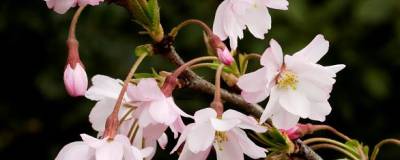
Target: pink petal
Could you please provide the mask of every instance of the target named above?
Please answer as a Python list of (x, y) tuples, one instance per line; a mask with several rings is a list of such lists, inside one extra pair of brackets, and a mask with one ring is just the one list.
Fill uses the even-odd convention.
[(226, 65), (230, 65), (234, 62), (234, 58), (233, 57), (227, 48), (223, 48), (225, 49), (223, 50), (219, 48), (217, 50), (217, 54), (220, 62), (224, 63)]
[(189, 126), (186, 126), (178, 140), (177, 143), (170, 153), (171, 154), (175, 152), (175, 151), (179, 149), (179, 148), (186, 139), (189, 132), (191, 132), (192, 126), (193, 128), (194, 123), (191, 124), (187, 125)]
[(106, 120), (113, 110), (114, 104), (115, 106), (116, 100), (114, 99), (110, 99), (106, 98), (96, 103), (96, 104), (92, 109), (89, 115), (89, 121), (91, 122), (92, 126), (93, 129), (99, 132), (104, 132)]
[(245, 23), (249, 30), (255, 37), (260, 39), (264, 39), (264, 34), (268, 33), (268, 31), (271, 27), (271, 17), (268, 11), (267, 7), (260, 5), (255, 5), (249, 9), (248, 8), (244, 17), (242, 17), (243, 23)]
[(204, 151), (211, 146), (214, 140), (215, 135), (215, 131), (210, 123), (205, 122), (203, 123), (196, 123), (191, 130), (191, 131), (188, 135), (186, 142), (188, 144), (189, 148), (193, 153), (197, 153), (201, 151)]
[(65, 87), (70, 96), (71, 96), (75, 97), (84, 95), (87, 89), (88, 83), (86, 72), (80, 64), (81, 63), (77, 63), (75, 67), (76, 68), (72, 68), (70, 64), (67, 65), (65, 70), (64, 73), (64, 81)]
[(236, 139), (240, 146), (243, 152), (248, 156), (253, 159), (256, 159), (265, 158), (267, 150), (261, 147), (257, 146), (254, 142), (250, 140), (244, 131), (240, 129), (234, 129), (233, 128), (232, 133), (236, 138)]
[(228, 36), (225, 32), (223, 26), (223, 21), (226, 8), (228, 2), (224, 1), (217, 7), (216, 13), (213, 25), (213, 30), (214, 34), (216, 34), (221, 40), (225, 40)]
[(268, 8), (278, 9), (283, 10), (288, 10), (288, 8), (289, 2), (286, 0), (264, 0), (265, 5), (269, 7)]
[(281, 47), (278, 42), (273, 39), (271, 39), (270, 42), (270, 47), (266, 49), (262, 56), (260, 60), (260, 63), (264, 66), (270, 71), (277, 72), (279, 71), (283, 63), (283, 52)]
[(104, 98), (117, 99), (119, 95), (122, 88), (122, 81), (118, 79), (114, 79), (110, 77), (103, 75), (95, 75), (92, 79), (92, 85), (85, 94), (85, 97), (92, 100), (97, 101), (104, 99)]
[(280, 90), (281, 94), (279, 98), (279, 104), (287, 111), (295, 115), (297, 115), (303, 118), (307, 118), (311, 111), (310, 104), (310, 102), (303, 93), (301, 93), (297, 90), (292, 90), (290, 89), (286, 91), (281, 91)]
[(178, 117), (175, 121), (170, 127), (171, 131), (175, 134), (174, 135), (175, 140), (178, 136), (178, 133), (182, 132), (184, 130), (185, 126), (185, 124), (183, 122), (181, 117)]
[(77, 0), (45, 0), (49, 9), (54, 9), (54, 11), (60, 14), (63, 14), (67, 12), (70, 8), (75, 6), (77, 2)]
[(132, 101), (151, 101), (164, 99), (165, 97), (158, 85), (158, 84), (154, 79), (150, 78), (144, 78), (146, 79), (141, 79), (137, 86), (129, 88), (128, 92), (128, 96), (130, 97)]
[(265, 123), (267, 119), (272, 117), (272, 116), (278, 112), (281, 106), (280, 106), (278, 101), (279, 99), (278, 95), (276, 95), (277, 93), (272, 92), (268, 102), (260, 118), (260, 124)]
[(273, 125), (279, 129), (289, 129), (293, 127), (298, 123), (300, 116), (299, 116), (292, 114), (281, 108), (280, 109), (276, 114), (275, 114), (271, 117)]
[(142, 156), (143, 157), (148, 157), (153, 153), (155, 152), (154, 148), (148, 147), (145, 148), (140, 151)]
[(167, 128), (167, 126), (162, 124), (153, 124), (143, 128), (143, 137), (148, 140), (150, 139), (155, 140), (159, 139), (163, 134), (164, 132)]
[(189, 148), (185, 143), (185, 146), (184, 146), (181, 154), (180, 155), (178, 160), (206, 160), (208, 156), (211, 149), (211, 146), (206, 149), (206, 150), (198, 152), (199, 153), (193, 153), (192, 150), (191, 152)]
[(122, 160), (124, 152), (124, 150), (123, 145), (117, 142), (113, 141), (109, 142), (105, 142), (103, 146), (99, 148), (96, 149), (96, 160)]
[(216, 118), (217, 116), (217, 114), (215, 110), (211, 108), (205, 108), (200, 110), (199, 110), (195, 112), (194, 117), (196, 123), (206, 122), (210, 120), (212, 118)]
[(157, 141), (161, 148), (164, 149), (165, 149), (168, 142), (168, 138), (166, 134), (164, 132)]
[(263, 67), (253, 72), (242, 75), (239, 79), (237, 83), (238, 87), (240, 87), (243, 91), (248, 93), (251, 92), (255, 92), (264, 91), (267, 87), (268, 83), (267, 74), (267, 68)]
[(85, 143), (81, 141), (77, 141), (79, 142), (73, 142), (66, 145), (62, 148), (56, 157), (55, 160), (88, 160), (93, 159), (94, 155), (94, 150), (91, 148)]
[(255, 118), (254, 118), (250, 116), (245, 115), (237, 111), (229, 109), (223, 113), (223, 119), (238, 119), (241, 121), (237, 126), (240, 128), (245, 129), (249, 129), (259, 133), (267, 131), (266, 130), (266, 128), (262, 126), (258, 125), (258, 123)]
[(167, 125), (171, 125), (179, 116), (179, 114), (177, 113), (171, 108), (166, 100), (159, 100), (155, 101), (152, 101), (150, 104), (149, 108), (149, 112), (153, 120), (154, 119), (156, 122), (161, 123)]
[(218, 131), (224, 132), (230, 130), (238, 125), (241, 121), (238, 119), (224, 119), (212, 118), (211, 121), (211, 123), (214, 129)]
[(90, 5), (95, 6), (101, 4), (99, 3), (105, 1), (103, 0), (79, 0), (79, 5), (81, 6), (86, 5)]
[(93, 137), (86, 134), (82, 134), (80, 135), (83, 141), (84, 142), (89, 146), (93, 148), (97, 148), (95, 149), (102, 147), (106, 142)]
[(228, 138), (228, 140), (223, 142), (224, 143), (214, 143), (214, 147), (216, 151), (217, 157), (218, 160), (244, 160), (244, 157), (243, 152), (241, 148), (236, 139), (232, 133), (228, 132), (227, 134)]
[(325, 121), (325, 117), (330, 113), (332, 109), (328, 101), (324, 101), (326, 102), (312, 103), (312, 111), (309, 116), (310, 119), (320, 121), (322, 122)]
[(304, 59), (310, 62), (315, 63), (319, 61), (328, 51), (329, 47), (329, 42), (326, 40), (325, 39), (323, 35), (319, 34), (303, 49), (299, 51), (292, 56), (297, 57), (299, 57)]
[(263, 89), (265, 90), (261, 90), (256, 92), (250, 92), (242, 91), (241, 93), (241, 97), (242, 95), (243, 99), (249, 103), (254, 103), (252, 104), (258, 103), (264, 100), (268, 97), (270, 91), (267, 89)]
[(193, 118), (194, 117), (186, 113), (178, 107), (174, 101), (173, 97), (167, 97), (166, 100), (169, 106), (173, 111), (181, 116), (189, 118)]

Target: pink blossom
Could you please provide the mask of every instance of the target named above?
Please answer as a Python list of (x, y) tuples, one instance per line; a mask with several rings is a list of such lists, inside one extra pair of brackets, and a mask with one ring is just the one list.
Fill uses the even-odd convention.
[(100, 160), (143, 160), (143, 158), (147, 157), (153, 152), (153, 148), (147, 148), (140, 150), (135, 147), (131, 146), (128, 138), (122, 135), (118, 135), (111, 140), (107, 138), (99, 139), (90, 136), (85, 134), (81, 134), (83, 141), (73, 142), (64, 146), (55, 159), (58, 160), (95, 160), (93, 159)]
[(76, 6), (77, 5), (81, 6), (86, 5), (90, 5), (95, 6), (101, 4), (99, 3), (105, 1), (103, 0), (45, 0), (46, 3), (48, 8), (51, 9), (52, 9), (56, 12), (60, 14), (63, 14), (67, 12), (68, 10), (69, 9)]
[(245, 100), (251, 103), (257, 103), (263, 100), (269, 96), (269, 101), (260, 119), (260, 122), (265, 122), (267, 118), (271, 118), (274, 125), (281, 129), (288, 129), (296, 125), (300, 118), (308, 118), (313, 120), (324, 121), (326, 116), (331, 112), (331, 107), (328, 101), (332, 87), (335, 82), (336, 73), (344, 68), (345, 65), (322, 66), (316, 63), (327, 53), (329, 46), (329, 42), (325, 40), (322, 35), (317, 35), (311, 43), (301, 50), (291, 56), (287, 54), (283, 59), (283, 53), (281, 47), (273, 38), (270, 43), (270, 47), (264, 53), (261, 58), (261, 63), (264, 67), (254, 72), (246, 74), (239, 78), (238, 85), (242, 90), (242, 95)]
[(264, 39), (264, 34), (266, 34), (271, 27), (271, 17), (268, 11), (268, 8), (272, 8), (276, 9), (287, 10), (288, 3), (287, 0), (224, 0), (218, 7), (216, 13), (213, 26), (213, 30), (216, 35), (218, 35), (223, 41), (229, 37), (231, 50), (235, 50), (237, 47), (237, 39), (243, 39), (243, 30), (247, 28), (255, 37), (260, 39)]
[(233, 110), (229, 110), (223, 113), (222, 117), (218, 118), (215, 110), (210, 108), (206, 108), (196, 112), (194, 116), (195, 122), (187, 126), (182, 133), (176, 145), (171, 153), (175, 152), (182, 144), (182, 143), (186, 141), (184, 145), (182, 153), (180, 155), (179, 160), (205, 160), (213, 146), (216, 151), (218, 160), (228, 159), (231, 160), (244, 160), (244, 154), (254, 159), (266, 157), (266, 150), (258, 146), (248, 138), (243, 129), (249, 129), (258, 132), (265, 132), (267, 129), (259, 125), (255, 119)]
[(68, 63), (65, 69), (64, 74), (64, 84), (67, 91), (69, 95), (75, 97), (84, 95), (87, 89), (88, 83), (87, 75), (85, 70), (82, 65), (81, 62), (79, 62), (74, 65)]

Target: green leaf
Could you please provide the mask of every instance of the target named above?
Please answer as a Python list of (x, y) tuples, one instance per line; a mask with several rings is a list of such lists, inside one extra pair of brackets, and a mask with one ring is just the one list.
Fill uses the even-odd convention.
[(127, 6), (129, 11), (133, 14), (133, 17), (137, 20), (139, 24), (150, 25), (150, 20), (146, 14), (144, 9), (143, 8), (137, 0), (129, 0), (127, 1), (128, 5)]

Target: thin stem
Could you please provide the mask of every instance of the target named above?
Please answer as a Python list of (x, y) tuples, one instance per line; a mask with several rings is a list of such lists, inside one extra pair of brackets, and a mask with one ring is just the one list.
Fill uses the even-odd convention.
[(195, 69), (206, 67), (208, 68), (212, 68), (212, 67), (214, 63), (200, 63), (198, 64), (197, 64), (190, 66), (190, 69), (194, 70)]
[(327, 149), (332, 149), (342, 153), (354, 160), (358, 160), (358, 158), (346, 150), (342, 148), (335, 145), (330, 144), (326, 143), (321, 143), (323, 144), (318, 144), (310, 146), (310, 148), (314, 149), (315, 150), (326, 148)]
[(123, 99), (129, 83), (132, 78), (138, 67), (147, 55), (148, 54), (141, 54), (133, 65), (130, 71), (124, 81), (123, 87), (122, 88), (119, 94), (116, 104), (115, 104), (113, 112), (110, 114), (109, 118), (111, 122), (110, 123), (106, 123), (106, 129), (105, 134), (106, 138), (108, 135), (111, 139), (112, 138), (115, 136), (118, 126), (114, 126), (113, 123), (116, 123), (112, 121), (118, 121), (118, 115)]
[(68, 39), (76, 39), (76, 35), (75, 34), (76, 30), (76, 26), (79, 18), (82, 12), (87, 5), (82, 5), (82, 7), (81, 5), (75, 13), (71, 22), (69, 30), (69, 34)]
[(121, 126), (124, 120), (125, 121), (129, 115), (130, 114), (134, 111), (134, 108), (130, 108), (128, 111), (128, 113), (127, 111), (119, 121), (119, 126)]
[(342, 143), (335, 140), (330, 139), (326, 138), (311, 138), (306, 140), (305, 139), (304, 144), (308, 145), (312, 143), (318, 143), (316, 142), (325, 143), (330, 143), (340, 147), (344, 148), (350, 152), (355, 156), (359, 155), (353, 150), (353, 149), (346, 145)]
[(214, 97), (214, 101), (221, 101), (221, 77), (224, 66), (224, 64), (223, 64), (219, 65), (219, 66), (216, 72), (215, 79), (215, 88), (216, 86)]
[(371, 155), (371, 159), (369, 160), (376, 160), (378, 154), (381, 147), (385, 144), (391, 143), (393, 144), (400, 145), (400, 140), (394, 139), (385, 139), (381, 141), (375, 146), (373, 151)]
[(188, 25), (193, 24), (200, 26), (206, 33), (209, 36), (213, 35), (213, 33), (209, 26), (202, 21), (200, 20), (194, 19), (190, 19), (188, 20), (187, 20), (181, 23), (177, 26), (173, 28), (173, 29), (169, 34), (169, 36), (174, 37), (176, 37), (179, 31), (184, 27)]
[(249, 53), (251, 54), (246, 54), (245, 56), (245, 60), (254, 59), (261, 59), (261, 55), (257, 53)]
[(316, 131), (327, 130), (333, 133), (347, 141), (351, 140), (351, 138), (350, 138), (344, 134), (340, 132), (334, 128), (328, 125), (313, 125), (313, 130)]
[(214, 99), (212, 103), (211, 104), (212, 107), (216, 110), (218, 117), (222, 116), (224, 109), (224, 107), (221, 100), (221, 77), (224, 66), (225, 65), (221, 63), (217, 69), (215, 76), (215, 84)]
[(132, 125), (128, 133), (128, 137), (131, 143), (133, 143), (133, 142), (138, 131), (139, 125), (137, 120), (135, 120)]
[(177, 77), (184, 71), (189, 67), (195, 64), (203, 61), (212, 60), (218, 60), (218, 58), (214, 56), (202, 56), (204, 57), (199, 57), (191, 60), (182, 65), (177, 69), (173, 72), (171, 76)]

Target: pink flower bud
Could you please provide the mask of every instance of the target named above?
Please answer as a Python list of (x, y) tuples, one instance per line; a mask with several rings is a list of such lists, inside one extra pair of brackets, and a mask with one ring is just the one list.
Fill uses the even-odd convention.
[(289, 129), (285, 130), (281, 130), (281, 132), (285, 133), (291, 140), (295, 140), (302, 137), (307, 134), (309, 134), (313, 132), (311, 124), (297, 124), (297, 125)]
[(78, 63), (76, 63), (75, 66), (71, 65), (72, 64), (67, 64), (66, 68), (64, 72), (64, 81), (65, 87), (69, 95), (75, 97), (84, 95), (87, 89), (88, 85), (88, 80), (86, 72), (80, 62)]
[(227, 48), (224, 48), (223, 50), (219, 48), (217, 50), (218, 57), (220, 61), (226, 65), (231, 65), (234, 60), (233, 56), (231, 54)]

